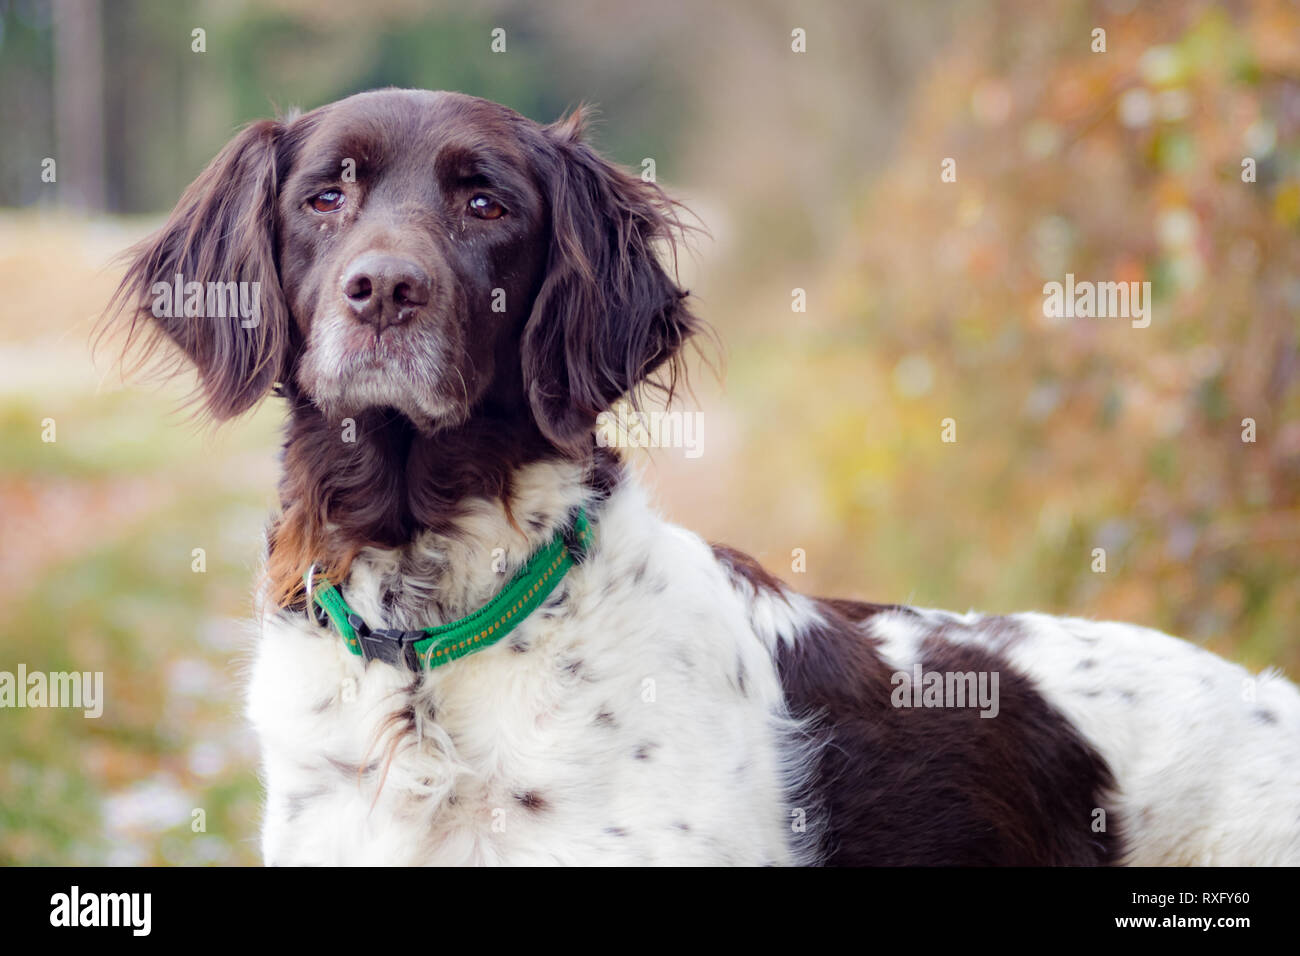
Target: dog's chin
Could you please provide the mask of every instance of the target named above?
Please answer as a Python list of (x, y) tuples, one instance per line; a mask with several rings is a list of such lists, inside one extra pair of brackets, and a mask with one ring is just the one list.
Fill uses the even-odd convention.
[(364, 389), (350, 388), (340, 396), (315, 400), (328, 419), (339, 422), (349, 418), (356, 419), (368, 411), (383, 410), (399, 413), (406, 418), (423, 434), (430, 435), (459, 426), (468, 419), (468, 411), (463, 404), (388, 388)]
[(332, 379), (325, 383), (318, 379), (304, 384), (307, 395), (329, 420), (344, 424), (346, 419), (357, 419), (364, 413), (375, 410), (387, 410), (402, 414), (422, 433), (429, 435), (464, 424), (469, 416), (469, 409), (463, 398), (444, 396), (405, 380), (405, 376), (386, 369), (363, 369), (344, 379)]
[(298, 382), (312, 402), (332, 421), (341, 422), (375, 409), (392, 409), (409, 419), (422, 433), (431, 434), (463, 424), (468, 417), (472, 398), (464, 375), (452, 368), (448, 381), (448, 360), (439, 356), (436, 345), (419, 337), (388, 334), (381, 340), (353, 336), (359, 341), (330, 337), (321, 345), (308, 348), (299, 367)]

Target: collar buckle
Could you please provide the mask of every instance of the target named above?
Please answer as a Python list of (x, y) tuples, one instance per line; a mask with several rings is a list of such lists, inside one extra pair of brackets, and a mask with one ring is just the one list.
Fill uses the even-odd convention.
[(421, 631), (407, 631), (392, 629), (370, 629), (358, 615), (352, 613), (348, 619), (356, 634), (362, 651), (362, 655), (367, 664), (373, 660), (379, 660), (396, 667), (404, 666), (417, 673), (420, 669), (415, 643), (427, 636)]
[[(571, 568), (585, 561), (592, 546), (592, 528), (584, 509), (579, 507), (571, 521), (558, 531), (548, 546), (534, 553), (506, 587), (476, 611), (457, 620), (423, 630), (373, 629), (353, 610), (336, 587), (318, 573), (318, 568), (313, 564), (304, 576), (310, 619), (321, 628), (331, 625), (341, 635), (349, 652), (362, 657), (366, 663), (377, 660), (418, 673), (425, 667), (431, 669), (495, 644), (545, 601)], [(421, 661), (420, 643), (425, 643), (425, 659)]]

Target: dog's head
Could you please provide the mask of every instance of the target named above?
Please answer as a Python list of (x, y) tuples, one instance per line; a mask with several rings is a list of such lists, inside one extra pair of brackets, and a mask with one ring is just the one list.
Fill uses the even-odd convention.
[(277, 383), (332, 422), (373, 409), (396, 409), (426, 436), (472, 425), (477, 410), (490, 406), (528, 417), (545, 441), (562, 451), (590, 446), (595, 417), (664, 364), (675, 374), (678, 351), (695, 327), (681, 290), (658, 259), (657, 246), (673, 243), (679, 228), (673, 205), (657, 187), (612, 166), (581, 141), (582, 113), (545, 128), (496, 103), (452, 93), (389, 90), (360, 94), (283, 122), (261, 121), (240, 132), (186, 191), (162, 230), (135, 249), (117, 298), (134, 316), (180, 348), (199, 370), (201, 403), (219, 421), (256, 405)]

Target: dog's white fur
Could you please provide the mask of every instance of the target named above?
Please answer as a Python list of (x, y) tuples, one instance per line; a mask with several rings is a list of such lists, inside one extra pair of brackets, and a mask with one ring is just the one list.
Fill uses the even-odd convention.
[[(250, 689), (249, 714), (262, 740), (267, 793), (262, 853), (269, 864), (750, 864), (816, 862), (824, 849), (789, 796), (810, 763), (808, 738), (788, 715), (773, 657), (778, 640), (796, 641), (819, 616), (815, 603), (790, 593), (783, 599), (736, 581), (702, 540), (655, 515), (635, 479), (628, 478), (599, 506), (594, 550), (505, 642), (421, 676), (352, 656), (333, 630), (276, 608), (265, 615)], [(1255, 676), (1190, 644), (1141, 627), (1018, 614), (1020, 638), (1005, 642), (1005, 629), (983, 628), (980, 615), (882, 613), (866, 622), (895, 667), (907, 670), (923, 637), (941, 623), (951, 639), (989, 642), (1024, 673), (1110, 765), (1118, 785), (1130, 864), (1300, 864), (1300, 692), (1276, 675)], [(474, 501), (453, 538), (426, 533), (403, 551), (364, 551), (343, 588), (348, 602), (373, 626), (413, 628), (439, 623), (437, 607), (456, 617), (487, 601), (583, 498), (581, 476), (572, 465), (541, 464), (519, 473), (512, 508), (520, 533), (497, 502)]]

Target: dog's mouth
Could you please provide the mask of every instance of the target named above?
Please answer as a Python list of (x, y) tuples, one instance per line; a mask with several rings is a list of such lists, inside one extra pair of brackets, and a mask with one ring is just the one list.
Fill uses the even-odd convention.
[(411, 332), (406, 326), (397, 325), (379, 329), (368, 327), (354, 327), (347, 332), (341, 345), (341, 349), (344, 366), (353, 370), (369, 369), (376, 370), (394, 369), (399, 370), (412, 364), (417, 358)]
[(469, 385), (446, 344), (427, 323), (396, 324), (379, 328), (361, 325), (339, 316), (323, 316), (313, 329), (313, 335), (301, 358), (297, 378), (304, 390), (329, 417), (336, 419), (355, 415), (372, 408), (394, 408), (410, 417), (422, 430), (434, 430), (461, 422), (466, 416), (472, 397)]

